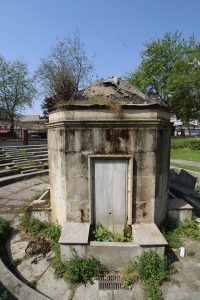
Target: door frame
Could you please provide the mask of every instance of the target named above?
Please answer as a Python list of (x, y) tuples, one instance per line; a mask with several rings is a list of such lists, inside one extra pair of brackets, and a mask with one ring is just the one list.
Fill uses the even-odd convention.
[(109, 160), (116, 160), (114, 159), (122, 160), (126, 160), (128, 163), (127, 185), (127, 225), (132, 225), (132, 216), (133, 196), (133, 156), (129, 155), (89, 155), (88, 158), (88, 181), (89, 201), (89, 220), (90, 224), (94, 224), (94, 195), (94, 190), (93, 186), (94, 182), (93, 178), (94, 170), (94, 162), (96, 159)]

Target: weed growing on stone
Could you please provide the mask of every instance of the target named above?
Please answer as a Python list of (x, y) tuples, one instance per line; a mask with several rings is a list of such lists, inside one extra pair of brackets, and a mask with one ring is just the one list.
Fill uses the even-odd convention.
[(121, 233), (112, 232), (107, 229), (102, 225), (101, 224), (97, 224), (94, 229), (93, 234), (94, 240), (102, 242), (130, 242), (134, 239), (133, 238), (131, 234), (124, 231), (125, 232)]
[(167, 219), (166, 219), (161, 228), (161, 230), (167, 241), (170, 247), (174, 248), (178, 248), (183, 245), (182, 244), (181, 238), (185, 237), (189, 237), (198, 240), (200, 240), (200, 234), (197, 221), (194, 218), (190, 220), (187, 219), (182, 222), (183, 223), (179, 223), (175, 220), (170, 218)]
[(4, 219), (0, 217), (0, 240), (1, 242), (5, 241), (8, 236), (10, 232), (9, 222)]
[(171, 272), (170, 265), (166, 258), (162, 258), (154, 251), (150, 250), (143, 253), (138, 259), (138, 260), (133, 262), (124, 269), (122, 273), (123, 283), (125, 287), (131, 288), (135, 281), (139, 280), (142, 284), (146, 293), (147, 299), (155, 300), (159, 300), (163, 299), (162, 294), (159, 287), (163, 282), (169, 280)]
[(187, 256), (192, 257), (194, 257), (195, 253), (196, 255), (195, 251), (191, 250), (188, 250), (187, 252)]
[(72, 283), (81, 283), (85, 284), (88, 282), (93, 283), (93, 279), (98, 279), (105, 271), (105, 269), (98, 260), (93, 257), (80, 257), (76, 254), (75, 250), (71, 259), (65, 262), (62, 262), (61, 259), (60, 245), (56, 242), (53, 246), (53, 251), (54, 249), (55, 256), (52, 261), (52, 265), (55, 271), (55, 274), (59, 277), (63, 277), (68, 280)]
[(200, 184), (198, 185), (196, 185), (194, 190), (198, 193), (200, 194)]
[(55, 224), (51, 223), (53, 224), (48, 224), (47, 228), (44, 231), (44, 235), (52, 240), (56, 242), (58, 242), (59, 239), (61, 234), (61, 226), (59, 224)]
[(35, 236), (46, 228), (47, 226), (46, 224), (37, 219), (32, 219), (27, 215), (29, 214), (23, 214), (20, 218), (20, 224), (31, 236)]
[(19, 259), (15, 259), (10, 262), (10, 267), (11, 269), (15, 269), (22, 261), (22, 259), (18, 258)]
[(93, 283), (93, 279), (97, 279), (100, 277), (104, 270), (101, 264), (98, 260), (93, 257), (80, 257), (75, 253), (73, 257), (68, 261), (65, 263), (66, 269), (66, 275), (69, 280), (73, 283), (81, 283), (85, 284), (88, 282)]

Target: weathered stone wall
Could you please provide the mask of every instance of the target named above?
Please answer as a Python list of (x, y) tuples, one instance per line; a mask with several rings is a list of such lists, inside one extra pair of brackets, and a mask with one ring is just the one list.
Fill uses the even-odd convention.
[[(70, 222), (89, 222), (89, 168), (88, 155), (131, 155), (133, 158), (133, 222), (155, 222), (159, 224), (165, 216), (167, 210), (169, 154), (169, 144), (170, 136), (169, 121), (157, 119), (158, 114), (155, 114), (153, 120), (151, 112), (142, 111), (142, 115), (146, 114), (146, 118), (140, 119), (139, 113), (134, 119), (124, 117), (120, 120), (115, 120), (114, 113), (110, 119), (98, 120), (98, 112), (88, 112), (88, 120), (85, 119), (86, 112), (84, 110), (84, 120), (81, 120), (81, 111), (78, 112), (79, 116), (78, 120), (71, 121), (71, 117), (67, 118), (67, 112), (70, 117), (73, 113), (64, 111), (62, 120), (60, 111), (51, 115), (48, 133), (49, 165), (50, 173), (51, 200), (53, 215), (53, 219), (58, 221), (62, 226), (65, 221)], [(58, 114), (58, 118), (56, 123), (56, 114)]]

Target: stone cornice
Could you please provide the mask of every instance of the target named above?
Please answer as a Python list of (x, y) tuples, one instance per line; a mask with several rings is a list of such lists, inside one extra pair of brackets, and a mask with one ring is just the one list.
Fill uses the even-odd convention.
[(115, 120), (78, 120), (68, 120), (59, 122), (49, 123), (47, 124), (47, 128), (69, 128), (126, 128), (131, 127), (129, 128), (140, 127), (146, 127), (151, 128), (160, 127), (169, 127), (171, 126), (170, 122), (166, 120), (157, 119), (145, 119), (129, 120), (125, 119), (125, 120), (121, 119)]

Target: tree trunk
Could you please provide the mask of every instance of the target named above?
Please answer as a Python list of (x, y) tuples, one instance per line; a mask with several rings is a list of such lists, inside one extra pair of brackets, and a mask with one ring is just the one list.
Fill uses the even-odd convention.
[(16, 137), (14, 135), (14, 120), (13, 116), (10, 116), (10, 120), (11, 124), (10, 129), (10, 137), (12, 138)]

